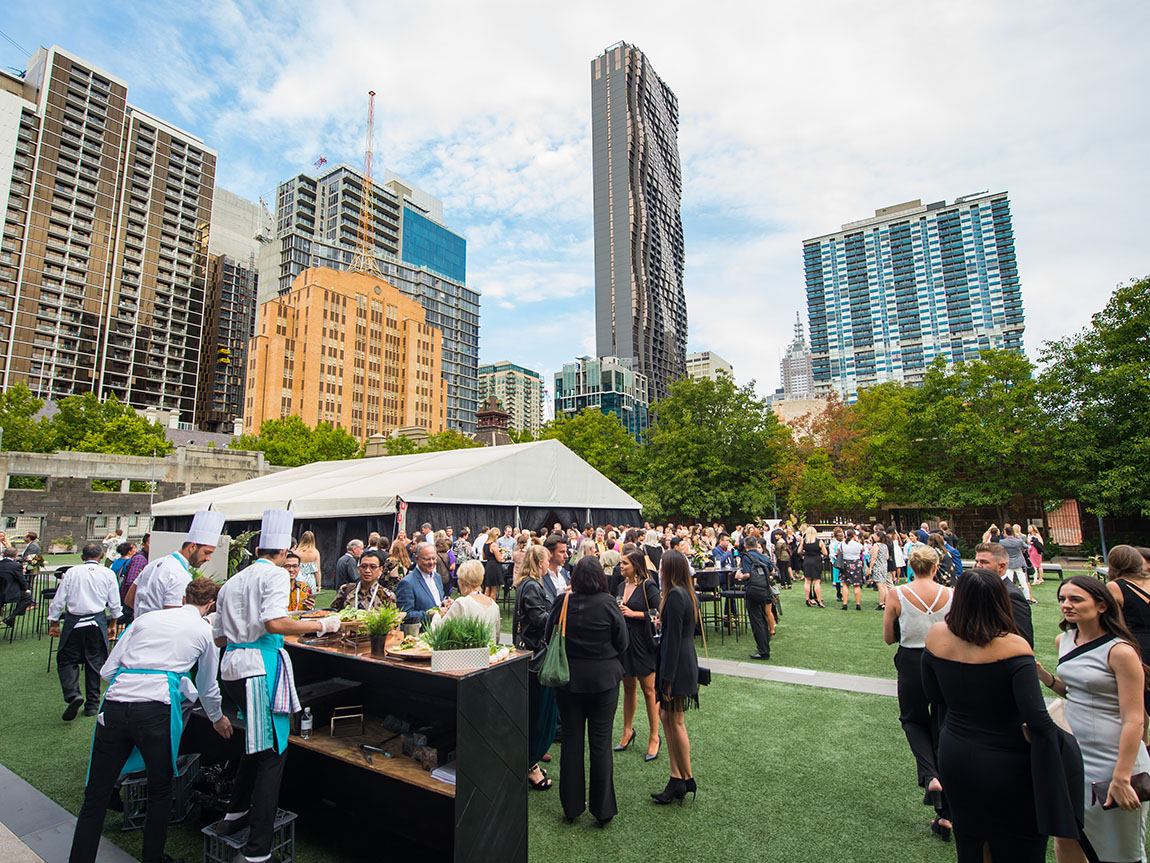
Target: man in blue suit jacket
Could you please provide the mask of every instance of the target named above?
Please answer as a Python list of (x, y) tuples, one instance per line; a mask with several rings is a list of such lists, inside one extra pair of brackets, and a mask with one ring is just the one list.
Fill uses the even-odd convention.
[(443, 605), (444, 609), (450, 607), (451, 599), (443, 596), (442, 583), (436, 569), (436, 553), (434, 545), (430, 543), (422, 543), (416, 547), (414, 556), (416, 567), (398, 583), (396, 590), (396, 604), (399, 610), (407, 612), (403, 624), (422, 623), (427, 621), (427, 610)]

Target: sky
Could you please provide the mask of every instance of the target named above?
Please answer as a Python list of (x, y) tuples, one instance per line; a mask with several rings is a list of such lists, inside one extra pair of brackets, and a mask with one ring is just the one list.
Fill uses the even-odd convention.
[(739, 384), (754, 380), (761, 396), (779, 386), (779, 359), (792, 337), (795, 312), (807, 323), (801, 243), (896, 202), (948, 200), (980, 190), (1009, 191), (1026, 319), (1025, 349), (1036, 360), (1044, 343), (1082, 329), (1118, 284), (1147, 275), (1147, 228), (1150, 55), (1145, 50), (1150, 4), (1142, 2), (877, 0), (873, 2), (568, 2), (362, 2), (358, 1), (9, 3), (0, 24), (0, 65), (22, 71), (34, 47), (57, 44), (129, 82), (128, 101), (199, 136), (218, 153), (217, 185), (254, 200), (274, 202), (277, 183), (313, 167), (318, 158), (362, 166), (368, 89), (376, 90), (375, 173), (391, 169), (444, 202), (446, 224), (468, 240), (468, 283), (482, 293), (480, 362), (510, 360), (544, 374), (546, 386), (565, 360), (594, 352), (590, 70), (592, 59), (620, 40), (638, 46), (679, 99), (689, 350), (712, 350), (731, 362)]

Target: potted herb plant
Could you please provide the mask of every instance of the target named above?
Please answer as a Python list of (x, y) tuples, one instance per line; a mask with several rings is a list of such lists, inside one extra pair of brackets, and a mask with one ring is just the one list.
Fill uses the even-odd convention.
[(490, 626), (476, 618), (463, 616), (447, 618), (436, 626), (425, 631), (423, 636), (432, 651), (431, 671), (449, 671), (472, 670), (487, 667), (490, 655), (489, 644), (493, 636)]
[(365, 616), (363, 622), (369, 634), (372, 655), (384, 656), (388, 647), (399, 643), (404, 636), (399, 628), (407, 612), (398, 610), (395, 606), (385, 604)]

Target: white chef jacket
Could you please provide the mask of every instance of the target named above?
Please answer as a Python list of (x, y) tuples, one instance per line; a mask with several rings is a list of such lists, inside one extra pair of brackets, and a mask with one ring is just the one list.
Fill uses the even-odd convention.
[(139, 619), (142, 615), (168, 607), (177, 607), (182, 605), (187, 586), (193, 577), (187, 560), (179, 551), (148, 563), (135, 581), (136, 590), (134, 609), (134, 619)]
[[(70, 567), (61, 581), (49, 608), (49, 620), (59, 620), (65, 610), (74, 615), (82, 617), (97, 614), (107, 608), (112, 619), (118, 618), (123, 614), (116, 577), (111, 570), (92, 561)], [(75, 624), (75, 628), (97, 625), (95, 621), (83, 621)]]
[(122, 702), (153, 702), (170, 703), (168, 681), (166, 675), (116, 674), (120, 669), (148, 669), (181, 673), (198, 664), (196, 683), (186, 678), (181, 679), (180, 691), (189, 702), (200, 700), (210, 719), (215, 723), (222, 715), (221, 696), (216, 678), (218, 667), (218, 650), (214, 644), (211, 626), (191, 604), (178, 608), (164, 609), (134, 622), (116, 644), (100, 672), (103, 678), (113, 682), (106, 692), (106, 699)]
[[(229, 643), (238, 644), (254, 642), (267, 632), (265, 625), (268, 621), (288, 616), (290, 578), (286, 570), (261, 558), (234, 576), (222, 586), (217, 597), (217, 611), (212, 626), (213, 638), (225, 637)], [(225, 652), (220, 666), (222, 679), (228, 681), (240, 680), (249, 677), (266, 675), (260, 650), (240, 648)]]

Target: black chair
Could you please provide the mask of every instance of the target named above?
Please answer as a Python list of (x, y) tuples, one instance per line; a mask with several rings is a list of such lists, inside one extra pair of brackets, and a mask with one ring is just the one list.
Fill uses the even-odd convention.
[(726, 628), (734, 634), (738, 644), (739, 634), (748, 624), (745, 607), (746, 592), (734, 577), (735, 573), (731, 571), (723, 574), (726, 581), (719, 593), (723, 600), (724, 614)]
[(699, 608), (700, 624), (705, 627), (709, 623), (714, 629), (719, 631), (722, 645), (724, 638), (723, 628), (721, 624), (723, 599), (720, 594), (720, 585), (723, 574), (716, 570), (701, 570), (695, 575), (696, 593), (696, 598)]
[[(38, 634), (47, 629), (50, 624), (48, 620), (48, 609), (57, 592), (57, 587), (41, 588), (39, 604), (37, 610), (36, 630)], [(46, 671), (51, 672), (52, 659), (56, 648), (55, 642), (57, 638), (49, 633), (49, 639), (47, 667)]]

